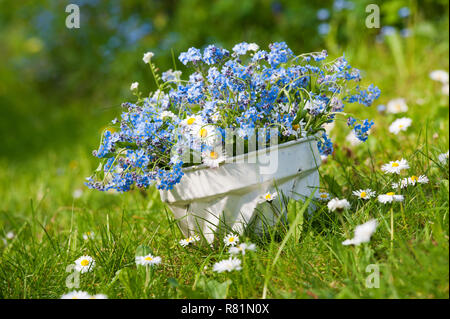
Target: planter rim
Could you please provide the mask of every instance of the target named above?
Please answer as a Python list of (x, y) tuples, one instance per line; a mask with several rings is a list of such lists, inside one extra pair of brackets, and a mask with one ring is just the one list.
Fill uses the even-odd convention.
[[(233, 162), (249, 157), (257, 155), (257, 153), (267, 152), (271, 152), (280, 149), (288, 147), (292, 145), (298, 144), (315, 140), (318, 138), (314, 136), (309, 136), (307, 137), (298, 139), (275, 145), (261, 149), (256, 150), (249, 153), (242, 154), (232, 157), (226, 157), (224, 162), (226, 165), (227, 161), (233, 160)], [(183, 168), (183, 173), (188, 173), (196, 171), (211, 168), (205, 164), (199, 164), (201, 165), (196, 165), (185, 168)]]

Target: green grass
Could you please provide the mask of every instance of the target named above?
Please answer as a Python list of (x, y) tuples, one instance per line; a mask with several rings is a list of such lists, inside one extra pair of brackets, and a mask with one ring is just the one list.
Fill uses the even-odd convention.
[[(377, 114), (375, 107), (362, 109), (363, 115), (375, 120), (376, 126), (368, 142), (359, 146), (351, 146), (344, 140), (347, 133), (341, 120), (333, 130), (336, 152), (320, 169), (322, 188), (335, 196), (352, 200), (352, 209), (345, 213), (331, 213), (319, 205), (313, 216), (302, 214), (303, 203), (289, 203), (289, 227), (265, 239), (247, 238), (258, 244), (258, 251), (244, 255), (242, 271), (220, 274), (212, 272), (212, 264), (229, 256), (219, 241), (214, 246), (200, 245), (183, 248), (177, 243), (182, 237), (168, 209), (160, 200), (157, 190), (137, 191), (118, 195), (86, 190), (83, 186), (84, 179), (97, 166), (90, 153), (98, 141), (98, 131), (110, 114), (92, 118), (92, 114), (76, 116), (85, 121), (82, 125), (86, 132), (40, 152), (33, 150), (33, 155), (0, 158), (0, 237), (13, 230), (15, 237), (0, 244), (0, 298), (57, 298), (71, 290), (66, 287), (67, 267), (83, 254), (91, 255), (97, 262), (93, 272), (81, 275), (80, 289), (92, 293), (104, 293), (110, 298), (285, 298), (449, 298), (449, 168), (438, 163), (437, 155), (449, 149), (448, 122), (449, 118), (448, 97), (442, 95), (438, 84), (428, 79), (428, 73), (435, 69), (448, 69), (448, 42), (434, 51), (422, 43), (406, 42), (402, 59), (408, 69), (400, 74), (387, 46), (349, 50), (347, 54), (352, 64), (366, 71), (368, 81), (379, 85), (383, 93), (380, 103), (396, 97), (406, 97), (410, 108), (407, 113), (395, 116)], [(405, 202), (392, 205), (382, 205), (373, 200), (365, 202), (355, 200), (351, 195), (352, 190), (369, 187), (383, 193), (390, 190), (391, 176), (382, 174), (380, 165), (403, 157), (411, 163), (407, 176), (425, 174), (431, 179), (429, 184), (411, 187), (404, 191)], [(356, 247), (343, 246), (340, 242), (352, 236), (354, 227), (374, 217), (380, 223), (370, 242)], [(162, 264), (150, 272), (136, 266), (134, 260), (136, 249), (141, 245), (148, 246), (157, 255), (162, 257)], [(402, 116), (412, 117), (414, 123), (408, 130), (397, 135), (390, 134), (387, 129), (392, 120)], [(378, 264), (380, 271), (380, 288), (366, 288), (367, 265)], [(82, 233), (93, 230), (95, 238), (87, 241), (82, 238)], [(84, 193), (78, 200), (72, 197), (73, 190), (82, 188)], [(62, 113), (66, 119), (71, 113)], [(29, 136), (32, 145), (35, 137)], [(76, 129), (73, 122), (69, 129)]]

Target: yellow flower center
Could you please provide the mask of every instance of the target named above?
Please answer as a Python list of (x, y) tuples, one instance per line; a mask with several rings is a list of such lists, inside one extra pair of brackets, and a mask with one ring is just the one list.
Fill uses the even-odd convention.
[(387, 193), (386, 194), (386, 195), (391, 196), (395, 195), (395, 193), (393, 192), (389, 192)]
[(202, 139), (203, 138), (207, 137), (207, 130), (203, 128), (199, 131), (199, 134)]
[(190, 118), (187, 120), (187, 124), (189, 125), (191, 125), (195, 122), (195, 118)]
[(213, 151), (211, 151), (210, 154), (210, 158), (215, 159), (216, 159), (220, 156), (219, 155), (217, 152)]
[(295, 130), (298, 130), (300, 127), (300, 125), (298, 124), (296, 124), (291, 127)]
[(397, 167), (400, 165), (396, 162), (394, 162), (393, 164), (392, 162), (392, 167)]
[(265, 197), (266, 200), (270, 200), (272, 196), (270, 195), (272, 194), (267, 194)]
[(416, 176), (411, 176), (411, 180), (414, 181), (418, 181), (418, 177)]
[(85, 259), (80, 262), (81, 266), (85, 266), (89, 265), (89, 261), (86, 259)]
[(229, 240), (229, 242), (234, 242), (235, 240), (235, 238), (234, 237), (230, 237)]
[(326, 198), (329, 196), (326, 194), (321, 194), (320, 197), (322, 198)]
[(365, 198), (367, 195), (367, 193), (363, 191), (364, 192), (361, 192), (360, 196), (361, 198)]
[(399, 128), (403, 128), (405, 126), (403, 125), (399, 125)]
[(144, 258), (146, 259), (144, 260), (148, 261), (152, 261), (153, 259), (153, 258), (149, 256)]

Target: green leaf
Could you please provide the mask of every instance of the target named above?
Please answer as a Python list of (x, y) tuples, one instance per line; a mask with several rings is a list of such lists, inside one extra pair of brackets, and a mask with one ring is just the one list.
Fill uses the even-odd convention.
[(224, 299), (227, 297), (228, 289), (232, 282), (231, 280), (228, 280), (222, 283), (219, 282), (215, 280), (212, 280), (206, 281), (205, 278), (202, 278), (198, 281), (197, 286), (198, 288), (202, 289), (209, 298), (218, 299)]

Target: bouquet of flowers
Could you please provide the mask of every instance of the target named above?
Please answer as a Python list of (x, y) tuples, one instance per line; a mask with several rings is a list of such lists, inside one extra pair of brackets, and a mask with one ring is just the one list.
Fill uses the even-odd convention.
[[(243, 42), (234, 46), (231, 52), (213, 45), (208, 46), (202, 51), (193, 47), (179, 55), (179, 61), (193, 70), (188, 79), (181, 79), (181, 71), (168, 70), (160, 75), (152, 61), (153, 53), (148, 51), (142, 59), (149, 65), (157, 87), (156, 91), (144, 98), (138, 90), (138, 83), (133, 83), (131, 88), (137, 98), (136, 102), (122, 103), (123, 110), (120, 120), (114, 119), (110, 127), (103, 132), (99, 148), (92, 154), (103, 160), (93, 175), (87, 179), (87, 186), (103, 191), (114, 189), (121, 192), (127, 191), (134, 187), (145, 188), (153, 184), (163, 190), (169, 190), (182, 179), (184, 168), (196, 163), (184, 159), (195, 157), (202, 163), (211, 167), (216, 167), (227, 158), (236, 154), (225, 154), (223, 146), (225, 140), (231, 140), (226, 135), (226, 130), (233, 130), (235, 134), (231, 141), (247, 143), (257, 131), (277, 128), (277, 136), (279, 143), (311, 136), (317, 137), (319, 150), (324, 156), (333, 153), (333, 145), (325, 131), (324, 124), (333, 122), (338, 114), (347, 117), (347, 124), (359, 140), (366, 141), (373, 122), (354, 118), (343, 112), (346, 103), (356, 103), (369, 107), (380, 94), (380, 90), (373, 84), (364, 89), (360, 87), (361, 76), (359, 70), (351, 67), (344, 56), (332, 61), (327, 61), (327, 51), (295, 55), (284, 42), (270, 44), (268, 50), (261, 50), (257, 44)], [(266, 147), (270, 137), (267, 133), (258, 144), (259, 148)]]

